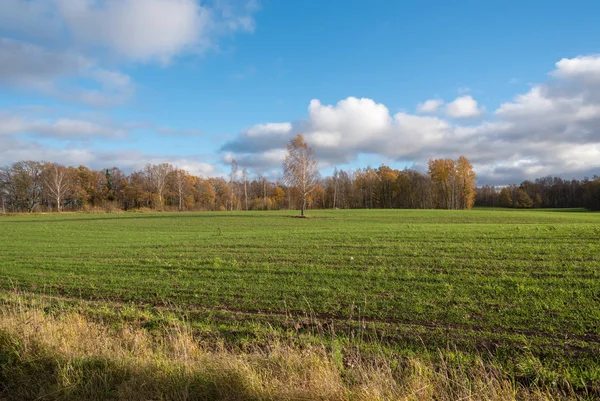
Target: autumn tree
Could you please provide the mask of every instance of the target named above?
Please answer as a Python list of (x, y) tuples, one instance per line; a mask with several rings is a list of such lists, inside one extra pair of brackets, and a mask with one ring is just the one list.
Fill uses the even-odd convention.
[(464, 156), (460, 156), (456, 164), (456, 182), (458, 186), (458, 191), (459, 209), (471, 209), (475, 200), (476, 176), (472, 166), (468, 159)]
[(194, 184), (194, 190), (196, 203), (198, 203), (201, 208), (205, 210), (212, 210), (216, 209), (216, 194), (210, 179), (197, 178)]
[(214, 210), (220, 210), (224, 211), (227, 210), (227, 205), (230, 204), (232, 197), (232, 191), (230, 186), (224, 178), (219, 177), (217, 178), (209, 178), (208, 180), (211, 185), (214, 195)]
[(435, 186), (438, 197), (438, 206), (444, 209), (468, 209), (472, 208), (475, 198), (475, 174), (469, 161), (466, 157), (462, 156), (456, 161), (449, 159), (433, 159), (429, 160), (429, 164), (428, 173)]
[(280, 186), (276, 186), (274, 189), (272, 199), (273, 199), (273, 203), (276, 207), (278, 209), (280, 208), (280, 204), (284, 198), (285, 197), (285, 193), (284, 189)]
[(74, 196), (79, 206), (86, 207), (89, 205), (94, 206), (100, 206), (107, 197), (107, 177), (104, 171), (100, 171), (92, 170), (85, 166), (81, 165), (72, 171), (73, 177), (73, 186)]
[(455, 209), (455, 179), (456, 175), (455, 162), (451, 159), (430, 159), (428, 166), (428, 173), (435, 186), (438, 199), (438, 207), (445, 209)]
[(534, 205), (532, 200), (525, 190), (521, 188), (519, 188), (516, 193), (515, 201), (514, 202), (516, 207), (519, 208), (530, 208)]
[(301, 216), (305, 216), (305, 211), (307, 203), (307, 197), (317, 187), (319, 180), (318, 164), (314, 156), (313, 149), (308, 146), (301, 134), (298, 134), (287, 146), (287, 154), (283, 163), (284, 179), (287, 184), (297, 189), (302, 200), (301, 212)]
[(502, 207), (512, 207), (513, 203), (511, 193), (508, 187), (503, 187), (501, 191), (500, 190), (499, 201), (499, 205)]

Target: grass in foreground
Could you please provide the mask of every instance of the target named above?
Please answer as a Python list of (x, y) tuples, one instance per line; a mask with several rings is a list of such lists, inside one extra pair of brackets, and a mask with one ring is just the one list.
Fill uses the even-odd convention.
[(53, 315), (46, 314), (40, 304), (33, 306), (24, 302), (13, 308), (4, 308), (0, 316), (0, 398), (14, 400), (44, 399), (49, 400), (147, 400), (154, 399), (185, 400), (473, 400), (544, 400), (581, 398), (569, 389), (534, 384), (525, 386), (509, 381), (501, 370), (477, 358), (461, 362), (460, 353), (440, 354), (439, 363), (435, 364), (416, 357), (391, 360), (383, 355), (366, 357), (357, 350), (336, 350), (324, 345), (313, 345), (300, 348), (273, 341), (259, 348), (236, 351), (225, 347), (204, 346), (201, 338), (194, 336), (189, 326), (173, 323), (157, 334), (129, 324), (116, 329), (89, 319), (78, 313), (54, 311)]

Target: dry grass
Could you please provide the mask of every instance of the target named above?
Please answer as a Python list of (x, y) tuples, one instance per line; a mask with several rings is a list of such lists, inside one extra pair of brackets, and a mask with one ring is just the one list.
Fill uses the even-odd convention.
[(215, 348), (204, 347), (185, 325), (175, 324), (160, 334), (150, 333), (144, 329), (127, 326), (117, 329), (90, 320), (79, 314), (66, 312), (51, 316), (38, 307), (20, 307), (4, 307), (0, 317), (0, 398), (18, 400), (261, 400), (543, 400), (570, 398), (564, 394), (553, 394), (538, 388), (524, 387), (508, 381), (501, 372), (480, 360), (469, 364), (440, 363), (435, 365), (417, 358), (402, 359), (400, 363), (391, 364), (389, 358), (365, 356), (356, 351), (344, 351), (341, 357), (325, 346), (293, 347), (275, 342), (260, 349), (243, 352), (230, 350), (224, 346)]

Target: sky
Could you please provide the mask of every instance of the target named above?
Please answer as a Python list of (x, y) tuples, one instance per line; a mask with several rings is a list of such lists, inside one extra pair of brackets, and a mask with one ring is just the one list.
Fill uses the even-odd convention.
[(428, 159), (469, 157), (478, 176), (478, 184), (502, 185), (549, 175), (580, 179), (600, 173), (600, 1), (411, 1), (305, 0), (300, 2), (279, 0), (0, 0), (0, 167), (21, 160), (40, 160), (99, 169), (116, 166), (130, 173), (149, 163), (167, 162), (201, 176), (226, 175), (232, 158), (251, 173), (279, 177), (286, 144), (299, 132), (314, 149), (323, 175), (330, 174), (334, 167), (351, 170), (384, 163), (398, 169), (415, 168), (425, 172)]

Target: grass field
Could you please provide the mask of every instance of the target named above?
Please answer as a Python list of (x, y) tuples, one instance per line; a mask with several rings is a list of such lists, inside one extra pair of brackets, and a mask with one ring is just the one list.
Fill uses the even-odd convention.
[(487, 357), (512, 379), (528, 384), (568, 385), (590, 399), (600, 394), (600, 214), (574, 210), (478, 210), (469, 211), (413, 210), (355, 210), (313, 211), (308, 219), (293, 218), (296, 212), (168, 213), (86, 215), (77, 213), (0, 217), (0, 282), (4, 309), (25, 297), (43, 294), (46, 312), (62, 309), (78, 310), (94, 319), (116, 325), (132, 322), (152, 332), (171, 320), (185, 321), (194, 333), (209, 341), (242, 348), (278, 338), (294, 343), (324, 341), (333, 349), (352, 346), (390, 356), (429, 355), (434, 360), (440, 349), (447, 355)]

